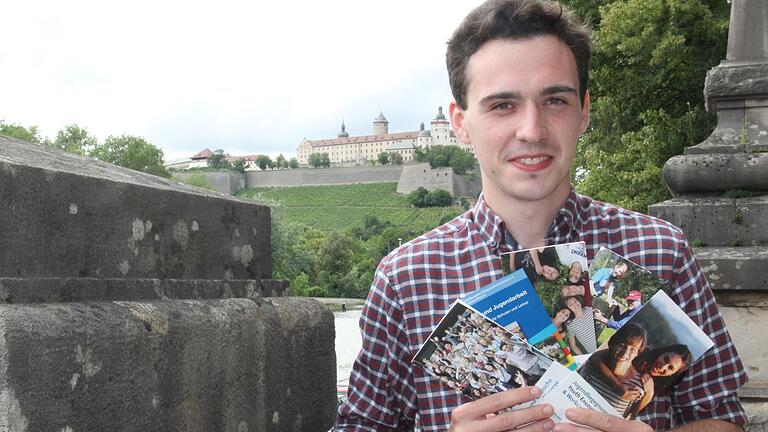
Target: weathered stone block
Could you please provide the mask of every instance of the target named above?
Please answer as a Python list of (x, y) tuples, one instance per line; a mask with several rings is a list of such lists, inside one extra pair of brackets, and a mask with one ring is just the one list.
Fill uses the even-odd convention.
[(46, 277), (50, 276), (114, 278), (204, 279), (271, 279), (270, 208), (232, 199), (217, 193), (178, 184), (168, 180), (86, 158), (0, 136), (0, 277)]
[(679, 197), (649, 206), (649, 214), (671, 222), (682, 229), (690, 241), (708, 246), (757, 245), (763, 245), (768, 244), (768, 194), (756, 197), (748, 198), (697, 198)]
[(105, 302), (0, 306), (0, 431), (111, 431), (316, 431), (327, 430), (333, 420), (335, 404), (335, 364), (333, 315), (323, 306), (314, 301), (283, 298), (267, 300), (234, 299), (211, 301), (182, 300), (145, 302)]
[(763, 330), (768, 319), (768, 308), (750, 307), (733, 307), (721, 306), (720, 310), (735, 344), (749, 378), (749, 382), (739, 393), (741, 397), (760, 398), (768, 398), (768, 370), (764, 364), (768, 354), (768, 334)]

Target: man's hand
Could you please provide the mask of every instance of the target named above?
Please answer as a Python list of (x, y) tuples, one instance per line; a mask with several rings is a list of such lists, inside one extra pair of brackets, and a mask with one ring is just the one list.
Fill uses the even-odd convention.
[(592, 432), (595, 430), (606, 432), (653, 432), (652, 428), (644, 423), (637, 421), (632, 421), (596, 411), (583, 408), (569, 408), (566, 412), (566, 417), (570, 420), (579, 424), (561, 423), (557, 424), (554, 428), (554, 432)]
[(504, 409), (536, 399), (541, 395), (541, 390), (536, 387), (525, 387), (494, 394), (463, 405), (452, 411), (450, 431), (455, 432), (508, 431), (513, 429), (523, 432), (549, 432), (554, 428), (554, 422), (550, 418), (554, 411), (551, 405), (539, 405), (527, 408), (496, 414)]

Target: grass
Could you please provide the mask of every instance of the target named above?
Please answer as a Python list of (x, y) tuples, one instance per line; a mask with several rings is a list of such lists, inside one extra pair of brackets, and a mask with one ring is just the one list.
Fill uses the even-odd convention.
[(436, 226), (443, 217), (452, 216), (463, 212), (462, 208), (454, 207), (412, 208), (405, 196), (396, 192), (397, 183), (383, 183), (324, 186), (311, 186), (272, 188), (246, 188), (237, 193), (238, 197), (255, 201), (272, 206), (275, 217), (284, 222), (299, 222), (324, 231), (343, 230), (362, 226), (364, 217), (369, 214), (383, 221), (388, 221), (397, 226), (409, 229), (415, 232), (424, 232)]

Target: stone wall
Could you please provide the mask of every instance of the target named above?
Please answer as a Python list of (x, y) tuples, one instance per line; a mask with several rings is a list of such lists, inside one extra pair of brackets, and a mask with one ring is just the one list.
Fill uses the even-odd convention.
[(288, 170), (249, 171), (244, 174), (229, 172), (197, 172), (191, 173), (177, 172), (173, 175), (182, 180), (187, 179), (192, 176), (201, 175), (221, 193), (232, 195), (245, 187), (286, 187), (316, 185), (335, 185), (365, 183), (398, 182), (397, 192), (408, 193), (421, 186), (429, 190), (437, 188), (448, 190), (454, 196), (478, 196), (481, 188), (479, 175), (473, 181), (454, 174), (452, 168), (442, 168), (432, 169), (426, 162), (399, 166), (366, 166), (323, 168), (303, 168)]
[(272, 279), (269, 208), (90, 159), (0, 136), (0, 431), (71, 431), (102, 430), (145, 431), (189, 430), (194, 431), (326, 431), (335, 417), (335, 364), (333, 315), (315, 300), (280, 297), (288, 293), (286, 283)]
[(272, 187), (318, 185), (330, 185), (364, 183), (397, 182), (400, 177), (402, 166), (362, 166), (358, 167), (330, 168), (302, 168), (290, 170), (252, 171), (246, 172), (246, 187)]

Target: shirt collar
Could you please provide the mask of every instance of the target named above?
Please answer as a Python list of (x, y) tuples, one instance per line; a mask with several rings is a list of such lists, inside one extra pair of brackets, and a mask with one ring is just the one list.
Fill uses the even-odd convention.
[[(504, 222), (487, 204), (482, 193), (472, 211), (473, 216), (479, 232), (491, 249), (500, 253), (512, 252), (521, 248), (519, 244), (509, 233)], [(583, 197), (576, 193), (575, 189), (572, 188), (563, 206), (557, 213), (548, 230), (545, 240), (547, 245), (578, 241), (583, 219), (581, 216), (585, 208)]]

